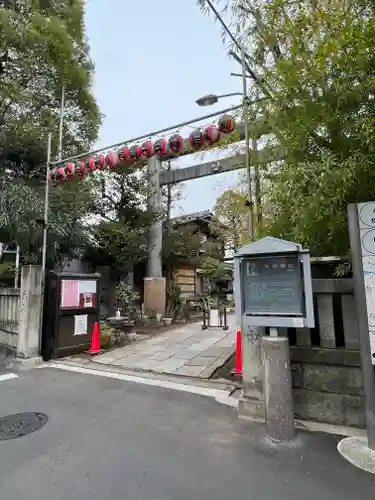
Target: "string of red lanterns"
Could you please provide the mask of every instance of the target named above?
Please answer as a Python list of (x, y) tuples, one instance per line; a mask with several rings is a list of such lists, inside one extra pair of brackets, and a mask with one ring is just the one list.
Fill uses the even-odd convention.
[[(119, 151), (93, 157), (85, 161), (79, 161), (76, 163), (68, 163), (64, 166), (52, 168), (49, 173), (49, 177), (52, 182), (56, 183), (68, 180), (74, 177), (82, 179), (87, 174), (99, 170), (113, 169), (122, 165), (134, 163), (143, 157), (148, 158), (155, 156), (163, 157), (170, 153), (178, 155), (183, 153), (184, 144), (184, 140), (182, 136), (176, 133), (169, 138), (161, 138), (153, 142), (150, 140), (145, 141), (141, 146), (137, 144), (130, 147), (126, 146)], [(230, 115), (223, 115), (218, 121), (217, 125), (211, 125), (204, 128), (203, 130), (199, 128), (193, 131), (189, 137), (189, 141), (191, 148), (195, 151), (202, 149), (206, 145), (212, 145), (216, 143), (220, 140), (221, 134), (228, 134), (233, 132), (235, 128), (235, 118)]]

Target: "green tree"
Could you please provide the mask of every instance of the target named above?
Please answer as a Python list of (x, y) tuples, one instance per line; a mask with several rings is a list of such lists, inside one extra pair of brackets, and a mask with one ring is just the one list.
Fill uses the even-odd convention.
[(170, 224), (164, 224), (163, 235), (162, 260), (165, 267), (167, 276), (171, 279), (176, 263), (187, 262), (190, 264), (197, 266), (200, 262), (200, 251), (203, 245), (202, 240), (202, 235), (197, 232), (197, 227), (193, 224), (189, 225), (189, 224), (180, 225), (177, 221), (172, 220)]
[[(24, 178), (16, 178), (11, 183), (8, 175), (0, 177), (0, 186), (3, 186), (0, 197), (0, 242), (13, 243), (19, 244), (23, 263), (40, 263), (43, 232), (44, 206), (44, 192), (42, 186), (32, 185)], [(59, 186), (53, 189), (50, 195), (48, 231), (48, 265), (51, 267), (65, 258), (76, 257), (82, 254), (88, 242), (88, 234), (84, 224), (84, 217), (88, 215), (91, 205), (91, 190), (87, 183), (73, 182), (68, 186)]]
[(271, 130), (268, 143), (280, 145), (284, 161), (272, 165), (267, 172), (270, 187), (267, 195), (269, 203), (267, 233), (298, 241), (310, 247), (315, 255), (344, 254), (348, 251), (348, 239), (346, 209), (348, 203), (365, 201), (375, 197), (373, 165), (374, 159), (374, 125), (375, 58), (373, 47), (375, 39), (374, 3), (366, 0), (357, 3), (352, 0), (308, 0), (297, 2), (282, 0), (259, 1), (241, 0), (231, 0), (219, 3), (230, 7), (238, 33), (241, 26), (245, 27), (243, 38), (247, 46), (248, 60), (256, 76), (252, 92), (266, 92), (270, 100), (259, 104), (258, 111)]
[(227, 250), (234, 251), (249, 241), (248, 224), (248, 207), (246, 204), (247, 198), (242, 192), (240, 188), (226, 190), (218, 197), (214, 208), (214, 212), (216, 219), (219, 224), (213, 222), (213, 227), (217, 227), (221, 233)]
[[(0, 241), (20, 244), (24, 262), (40, 262), (44, 205), (44, 188), (47, 135), (50, 130), (53, 135), (53, 152), (56, 151), (62, 88), (65, 88), (63, 151), (65, 155), (88, 149), (97, 136), (101, 118), (91, 88), (93, 66), (89, 57), (84, 28), (84, 3), (80, 0), (3, 0), (0, 4), (0, 179), (1, 192)], [(51, 266), (55, 261), (81, 252), (87, 237), (82, 221), (90, 207), (90, 190), (87, 182), (72, 182), (53, 189), (50, 195), (49, 234), (48, 254)]]
[(149, 251), (147, 244), (147, 230), (154, 217), (147, 212), (147, 194), (146, 171), (134, 165), (126, 165), (110, 172), (98, 172), (91, 179), (94, 198), (91, 209), (96, 222), (91, 225), (91, 244), (86, 253), (86, 258), (95, 265), (108, 265), (116, 272), (122, 274), (133, 270), (133, 266), (145, 260)]
[(0, 8), (0, 150), (2, 154), (1, 163), (11, 160), (27, 172), (27, 166), (38, 167), (45, 162), (48, 130), (53, 133), (55, 151), (58, 135), (59, 115), (62, 87), (65, 88), (64, 152), (69, 153), (88, 148), (96, 138), (101, 119), (98, 108), (92, 93), (92, 80), (93, 66), (88, 54), (88, 48), (84, 31), (84, 4), (82, 0), (64, 1), (13, 0), (5, 3), (5, 8)]
[(212, 280), (219, 280), (232, 275), (232, 270), (231, 266), (227, 263), (211, 257), (206, 257), (203, 261), (201, 266), (202, 274), (206, 276)]

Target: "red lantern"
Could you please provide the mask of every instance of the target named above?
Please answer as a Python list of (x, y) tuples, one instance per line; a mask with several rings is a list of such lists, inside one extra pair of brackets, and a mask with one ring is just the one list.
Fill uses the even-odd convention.
[(88, 164), (89, 166), (89, 162), (87, 163), (83, 161), (78, 161), (75, 166), (75, 175), (76, 175), (81, 178), (83, 178), (84, 177), (86, 173), (86, 168)]
[(132, 160), (129, 148), (128, 147), (124, 147), (122, 150), (117, 153), (119, 158), (119, 163), (121, 164), (125, 164), (131, 162)]
[(52, 182), (56, 182), (57, 178), (57, 170), (54, 166), (54, 168), (52, 168), (49, 172), (48, 176), (51, 181)]
[(57, 181), (62, 181), (66, 180), (66, 175), (65, 168), (63, 167), (59, 167), (57, 173)]
[(141, 147), (143, 156), (147, 158), (151, 157), (154, 155), (154, 151), (153, 144), (151, 140), (148, 140), (143, 143)]
[(226, 134), (233, 132), (235, 128), (235, 119), (233, 116), (229, 115), (224, 115), (219, 119), (218, 123), (218, 127), (220, 132)]
[(197, 129), (191, 133), (189, 137), (189, 141), (193, 149), (201, 149), (204, 144), (204, 137), (202, 131), (198, 129)]
[(91, 171), (89, 172), (93, 172), (95, 171), (97, 167), (96, 165), (95, 158), (93, 157), (89, 159), (87, 163), (88, 167), (88, 169)]
[(130, 151), (130, 156), (132, 161), (137, 161), (142, 155), (142, 150), (141, 146), (137, 145), (135, 145), (131, 147), (129, 151)]
[(211, 145), (219, 141), (220, 137), (220, 132), (218, 128), (214, 125), (212, 125), (204, 129), (204, 139), (207, 143)]
[(178, 134), (173, 134), (169, 139), (169, 146), (170, 150), (174, 153), (182, 153), (184, 144), (184, 141), (182, 137)]
[(117, 164), (118, 166), (119, 160), (118, 155), (114, 153), (108, 153), (106, 157), (106, 162), (108, 165), (110, 169), (113, 169)]
[(65, 167), (65, 173), (67, 178), (71, 178), (75, 173), (75, 165), (72, 163), (68, 163)]
[(97, 157), (95, 157), (95, 162), (96, 168), (100, 170), (104, 170), (106, 166), (105, 156), (104, 155), (100, 155)]
[(162, 156), (166, 156), (168, 152), (168, 143), (167, 139), (163, 138), (159, 139), (154, 143), (154, 151), (156, 155), (162, 157)]

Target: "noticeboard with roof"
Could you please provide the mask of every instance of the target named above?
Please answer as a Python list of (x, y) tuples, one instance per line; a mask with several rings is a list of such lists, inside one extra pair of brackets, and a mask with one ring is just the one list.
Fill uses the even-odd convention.
[(239, 249), (235, 256), (235, 289), (237, 321), (252, 326), (289, 327), (314, 327), (314, 322), (312, 295), (312, 290), (309, 251), (305, 250), (298, 244), (270, 237), (266, 237)]

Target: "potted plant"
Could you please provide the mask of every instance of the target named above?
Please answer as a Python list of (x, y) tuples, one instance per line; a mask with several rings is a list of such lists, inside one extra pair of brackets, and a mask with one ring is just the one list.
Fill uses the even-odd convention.
[(166, 309), (164, 319), (164, 325), (171, 325), (176, 316), (176, 312), (178, 311), (181, 305), (181, 290), (176, 279), (175, 275), (171, 275), (173, 276), (167, 280), (166, 287)]
[(164, 319), (163, 318), (164, 323), (166, 326), (170, 326), (172, 323), (175, 315), (175, 311), (172, 302), (168, 301), (167, 301)]
[(134, 291), (131, 285), (124, 281), (120, 281), (116, 289), (117, 306), (122, 312), (122, 326), (125, 332), (130, 339), (130, 334), (135, 335), (134, 327), (135, 325), (135, 318), (139, 315), (140, 299), (140, 294)]
[(207, 311), (211, 310), (215, 303), (213, 297), (210, 295), (203, 295), (199, 300), (199, 305), (201, 310), (203, 311)]

